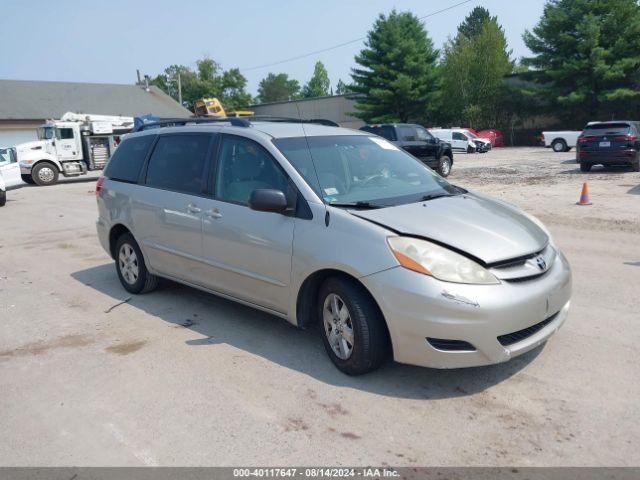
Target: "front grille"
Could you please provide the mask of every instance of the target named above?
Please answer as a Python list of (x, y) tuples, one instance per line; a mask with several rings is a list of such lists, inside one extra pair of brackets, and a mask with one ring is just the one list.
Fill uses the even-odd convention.
[(476, 349), (473, 345), (465, 341), (445, 339), (426, 338), (430, 345), (439, 350), (448, 351), (475, 351)]
[(507, 334), (496, 337), (502, 346), (509, 346), (514, 344), (531, 336), (539, 331), (554, 320), (558, 314), (557, 313), (536, 324), (521, 330)]

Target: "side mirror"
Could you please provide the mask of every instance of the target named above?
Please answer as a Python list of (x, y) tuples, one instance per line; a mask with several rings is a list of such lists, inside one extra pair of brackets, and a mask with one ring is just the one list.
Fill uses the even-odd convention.
[(256, 189), (251, 192), (248, 205), (253, 210), (260, 211), (281, 213), (285, 211), (288, 207), (285, 195), (282, 191), (273, 189)]

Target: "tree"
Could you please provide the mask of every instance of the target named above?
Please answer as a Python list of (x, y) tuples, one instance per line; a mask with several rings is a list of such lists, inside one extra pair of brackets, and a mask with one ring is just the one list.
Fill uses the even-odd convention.
[(532, 31), (526, 31), (523, 37), (526, 45), (535, 54), (524, 61), (535, 70), (531, 75), (540, 85), (541, 92), (551, 105), (559, 105), (558, 113), (572, 127), (583, 127), (586, 121), (616, 117), (637, 116), (640, 100), (640, 74), (640, 8), (636, 0), (610, 0), (604, 1), (582, 0), (551, 0), (546, 3), (542, 17)]
[(298, 97), (300, 90), (300, 86), (298, 81), (294, 79), (290, 79), (286, 73), (278, 73), (280, 74), (269, 73), (265, 78), (261, 80), (259, 84), (257, 100), (261, 103), (265, 103), (283, 101), (294, 99)]
[(329, 95), (330, 82), (327, 70), (322, 62), (318, 61), (315, 65), (313, 74), (310, 80), (304, 87), (302, 91), (302, 96), (306, 98), (325, 96)]
[(343, 82), (342, 79), (339, 79), (336, 86), (335, 94), (338, 95), (344, 95), (348, 93), (349, 89), (348, 85)]
[(512, 71), (513, 65), (504, 32), (496, 17), (491, 17), (486, 9), (476, 7), (460, 26), (456, 37), (445, 44), (443, 51), (442, 71), (443, 91), (440, 119), (446, 122), (462, 124), (476, 127), (494, 127), (498, 124), (500, 116), (500, 98), (505, 89), (504, 76)]
[(458, 27), (457, 32), (469, 39), (476, 37), (482, 33), (484, 26), (487, 22), (494, 21), (497, 23), (497, 17), (491, 17), (489, 10), (480, 6), (476, 6)]
[(166, 68), (163, 73), (151, 78), (150, 83), (160, 88), (172, 97), (178, 101), (178, 74), (182, 89), (182, 99), (188, 108), (193, 108), (194, 101), (201, 98), (214, 97), (218, 98), (226, 109), (231, 110), (247, 107), (251, 102), (251, 96), (246, 91), (247, 80), (236, 67), (224, 72), (220, 65), (212, 59), (206, 56), (196, 62), (196, 69), (181, 65), (172, 65)]
[(353, 84), (349, 90), (357, 95), (355, 106), (358, 111), (355, 115), (367, 122), (399, 121), (403, 122), (426, 116), (435, 103), (438, 87), (438, 75), (436, 63), (438, 53), (419, 19), (410, 12), (397, 13), (394, 9), (387, 17), (381, 13), (368, 33), (364, 49), (354, 58), (359, 67), (352, 69)]

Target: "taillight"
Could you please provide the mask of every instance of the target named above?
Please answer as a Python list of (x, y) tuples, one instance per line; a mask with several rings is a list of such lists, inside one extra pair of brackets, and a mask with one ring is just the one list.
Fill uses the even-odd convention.
[(102, 176), (100, 176), (97, 181), (96, 183), (95, 192), (97, 196), (100, 192), (102, 188), (104, 181), (104, 177)]
[(593, 141), (597, 138), (593, 136), (580, 136), (577, 141), (579, 142), (577, 143), (584, 143), (586, 142)]
[(634, 141), (638, 139), (638, 137), (634, 135), (620, 135), (612, 137), (617, 141)]

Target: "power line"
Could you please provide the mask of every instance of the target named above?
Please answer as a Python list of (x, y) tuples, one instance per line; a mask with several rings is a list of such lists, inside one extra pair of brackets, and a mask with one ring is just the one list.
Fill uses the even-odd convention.
[[(364, 40), (367, 36), (363, 36), (358, 38), (326, 48), (318, 50), (270, 63), (246, 68), (240, 68), (241, 71), (245, 72), (274, 66), (305, 58), (336, 49)], [(452, 9), (472, 1), (473, 0), (464, 0), (448, 7), (430, 13), (420, 17), (419, 20), (423, 20), (430, 17)]]

